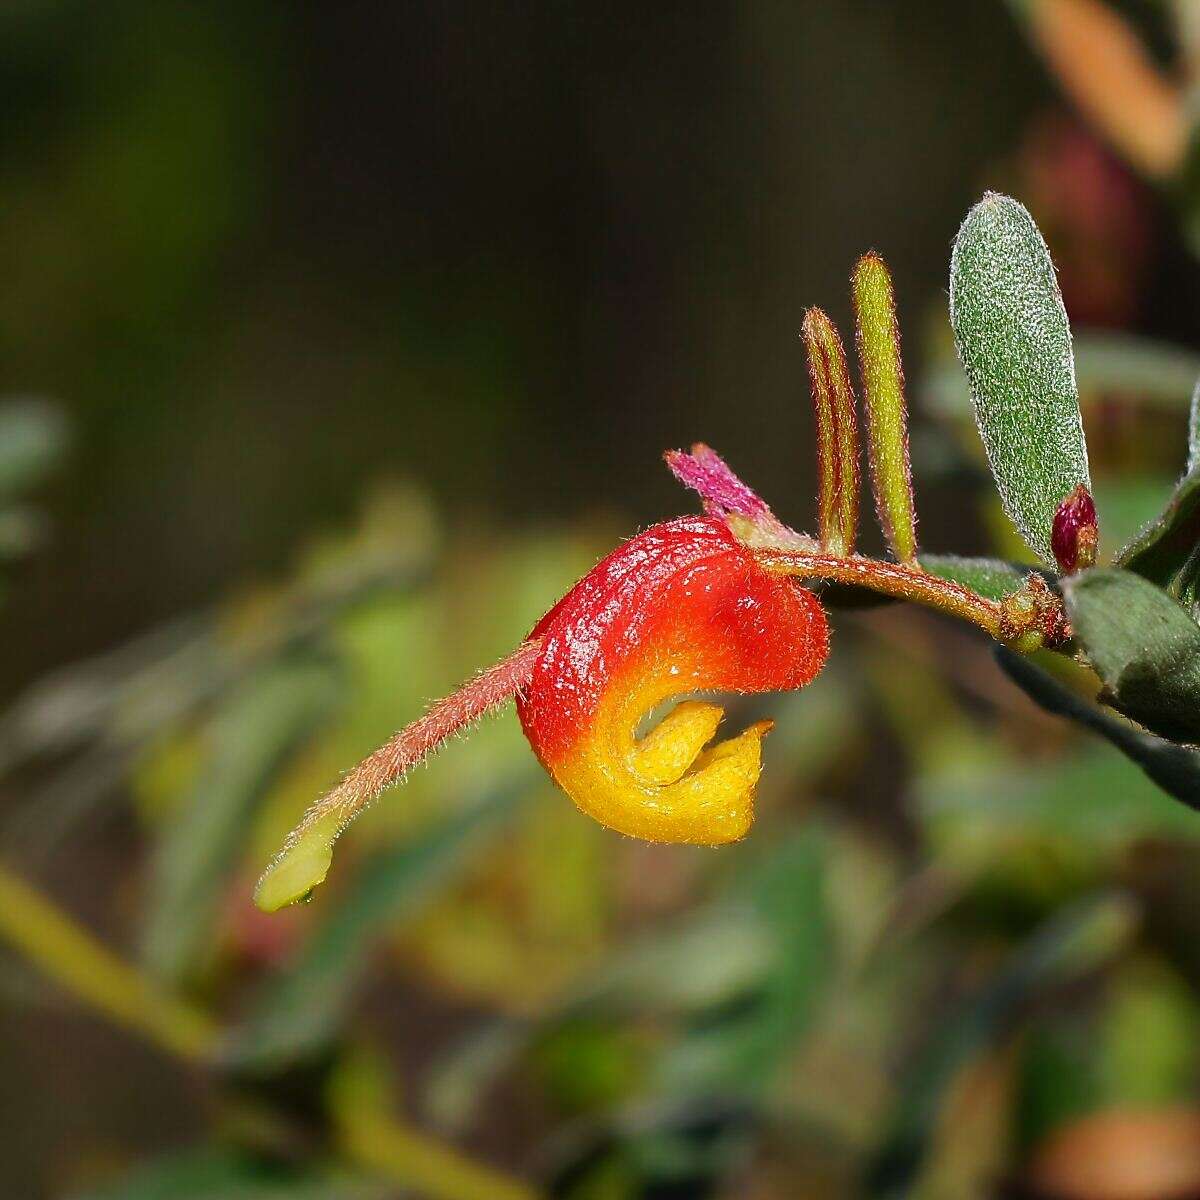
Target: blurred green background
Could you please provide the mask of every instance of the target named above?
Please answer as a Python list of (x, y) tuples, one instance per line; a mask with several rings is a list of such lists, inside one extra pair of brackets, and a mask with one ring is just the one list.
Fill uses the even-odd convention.
[[(1130, 1200), (1200, 1196), (1200, 818), (1164, 798), (1119, 754), (1040, 713), (1001, 677), (979, 637), (901, 606), (836, 615), (831, 666), (803, 695), (733, 705), (731, 721), (774, 715), (758, 825), (743, 846), (716, 852), (633, 844), (587, 822), (542, 777), (508, 713), (458, 744), (355, 826), (314, 903), (267, 919), (248, 902), (255, 875), (308, 801), (424, 705), (503, 652), (621, 535), (692, 507), (658, 462), (662, 449), (705, 439), (798, 528), (812, 523), (813, 441), (799, 320), (816, 303), (849, 331), (848, 270), (872, 246), (895, 274), (908, 368), (922, 541), (928, 550), (1019, 555), (986, 475), (945, 319), (947, 262), (957, 222), (986, 187), (1018, 195), (1047, 233), (1077, 335), (1079, 372), (1107, 551), (1154, 514), (1183, 463), (1187, 397), (1200, 368), (1200, 264), (1189, 237), (1193, 174), (1139, 177), (1106, 129), (1075, 107), (1034, 47), (1038, 4), (936, 0), (713, 4), (82, 3), (14, 0), (0, 19), (0, 597), (6, 652), (0, 664), (0, 1195), (171, 1200), (416, 1196), (464, 1200), (1002, 1196)], [(1113, 8), (1181, 90), (1197, 58), (1192, 5), (1145, 0)]]

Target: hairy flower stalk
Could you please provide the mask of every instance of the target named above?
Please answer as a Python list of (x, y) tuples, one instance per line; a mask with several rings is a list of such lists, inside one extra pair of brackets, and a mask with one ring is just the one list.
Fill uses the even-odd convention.
[(346, 826), (387, 788), (401, 781), (410, 769), (438, 750), (448, 739), (518, 693), (529, 684), (541, 646), (530, 640), (497, 664), (484, 671), (448, 697), (433, 704), (423, 716), (394, 735), (391, 739), (352, 769), (337, 786), (312, 805), (258, 882), (254, 898), (259, 907), (271, 912), (302, 897), (324, 880), (331, 861), (333, 844)]
[(843, 556), (782, 549), (757, 549), (756, 558), (765, 569), (807, 580), (820, 580), (862, 588), (900, 600), (920, 604), (974, 624), (996, 640), (1025, 653), (1044, 645), (1059, 645), (1069, 636), (1064, 624), (1061, 602), (1037, 575), (1031, 575), (1022, 588), (998, 602), (987, 599), (962, 584), (930, 574), (920, 567), (890, 562), (859, 555)]
[(916, 567), (917, 546), (915, 507), (913, 495), (900, 338), (891, 276), (883, 260), (873, 252), (859, 260), (851, 280), (857, 329), (857, 341), (866, 420), (868, 459), (878, 518), (890, 549), (899, 562)]
[(820, 308), (810, 308), (804, 317), (802, 332), (807, 352), (812, 396), (815, 414), (818, 467), (818, 523), (821, 548), (835, 554), (852, 554), (856, 543), (860, 483), (858, 438), (854, 394), (847, 368), (843, 344), (836, 328)]

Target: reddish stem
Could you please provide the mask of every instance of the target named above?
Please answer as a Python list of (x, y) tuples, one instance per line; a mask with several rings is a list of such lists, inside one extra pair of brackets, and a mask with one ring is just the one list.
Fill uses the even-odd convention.
[(541, 648), (539, 641), (527, 641), (501, 661), (483, 671), (450, 695), (434, 703), (424, 715), (400, 731), (346, 774), (338, 785), (313, 805), (305, 817), (302, 828), (336, 808), (347, 821), (389, 787), (401, 780), (410, 768), (427, 758), (452, 736), (525, 688), (531, 681), (534, 662)]
[(840, 583), (861, 586), (879, 593), (933, 607), (949, 614), (972, 622), (998, 640), (1009, 640), (1001, 606), (980, 596), (962, 585), (927, 573), (920, 568), (858, 555), (844, 556), (783, 550), (756, 550), (756, 558), (766, 568), (801, 577), (825, 579)]

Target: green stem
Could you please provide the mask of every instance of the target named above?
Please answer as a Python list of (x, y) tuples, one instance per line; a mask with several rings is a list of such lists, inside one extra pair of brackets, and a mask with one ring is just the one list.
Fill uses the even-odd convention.
[(0, 867), (0, 938), (5, 939), (64, 988), (112, 1020), (139, 1033), (176, 1056), (191, 1061), (206, 1059), (215, 1048), (219, 1029), (208, 1015), (160, 988), (112, 953), (88, 932), (22, 880)]
[(357, 1113), (341, 1130), (342, 1144), (346, 1155), (358, 1165), (404, 1185), (413, 1187), (433, 1200), (539, 1200), (541, 1193), (531, 1185), (479, 1163), (446, 1144), (427, 1137), (378, 1113)]
[[(59, 985), (98, 1012), (188, 1062), (212, 1061), (220, 1034), (218, 1025), (208, 1014), (156, 986), (23, 880), (0, 866), (0, 938), (8, 941)], [(379, 1112), (357, 1112), (341, 1131), (342, 1147), (348, 1159), (358, 1166), (404, 1186), (416, 1186), (435, 1200), (539, 1200), (540, 1193), (533, 1186), (479, 1163), (449, 1145), (401, 1125)], [(279, 1127), (277, 1113), (266, 1109), (257, 1115), (269, 1126)]]

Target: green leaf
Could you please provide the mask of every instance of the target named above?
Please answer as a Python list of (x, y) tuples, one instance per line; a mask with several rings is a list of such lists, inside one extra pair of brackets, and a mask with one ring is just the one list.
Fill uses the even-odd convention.
[(335, 1034), (368, 963), (371, 948), (381, 933), (401, 920), (415, 918), (437, 890), (452, 879), (481, 839), (494, 834), (528, 789), (523, 780), (515, 780), (408, 842), (383, 852), (364, 865), (343, 900), (305, 944), (296, 962), (269, 983), (244, 1026), (234, 1034), (226, 1058), (239, 1066), (268, 1071), (314, 1053)]
[(786, 1062), (789, 1049), (809, 1026), (818, 999), (830, 976), (834, 958), (833, 938), (825, 892), (829, 839), (819, 826), (787, 839), (749, 865), (737, 890), (775, 939), (775, 953), (759, 985), (737, 1005), (683, 1037), (664, 1057), (658, 1069), (658, 1086), (677, 1095), (705, 1095), (732, 1091), (749, 1097), (766, 1090)]
[(425, 1105), (440, 1124), (460, 1128), (470, 1123), (495, 1081), (537, 1038), (574, 1023), (644, 1016), (656, 1021), (730, 1007), (758, 989), (777, 963), (779, 947), (762, 914), (743, 902), (724, 898), (616, 946), (593, 970), (537, 1015), (536, 1021), (504, 1015), (471, 1032), (431, 1069)]
[(1116, 564), (1156, 584), (1187, 605), (1195, 615), (1200, 615), (1200, 609), (1197, 605), (1197, 591), (1200, 580), (1200, 466), (1190, 470), (1178, 483), (1162, 513), (1135, 537), (1115, 558)]
[[(1194, 807), (1200, 807), (1200, 751), (1193, 750), (1139, 730), (1081, 697), (1026, 656), (1016, 654), (1004, 647), (996, 646), (994, 653), (1003, 672), (1047, 712), (1072, 720), (1107, 740), (1141, 768), (1165, 793)], [(1200, 824), (1195, 833), (1200, 834)]]
[(208, 763), (192, 792), (164, 832), (157, 850), (143, 941), (143, 959), (160, 976), (178, 981), (193, 964), (219, 911), (222, 886), (238, 861), (238, 844), (257, 800), (273, 779), (281, 763), (329, 709), (337, 694), (330, 671), (314, 664), (285, 665), (253, 679), (242, 686), (212, 723), (206, 741), (212, 747)]
[(1027, 543), (1047, 564), (1054, 564), (1050, 531), (1058, 505), (1081, 483), (1091, 491), (1087, 455), (1078, 401), (1069, 324), (1047, 247), (1029, 212), (1012, 198), (990, 193), (970, 211), (955, 240), (951, 263), (950, 312), (958, 352), (968, 377), (976, 419), (1005, 510)]
[(713, 902), (619, 944), (571, 989), (531, 1021), (507, 1017), (483, 1025), (433, 1068), (426, 1104), (438, 1120), (460, 1127), (471, 1120), (494, 1082), (542, 1034), (574, 1022), (634, 1017), (657, 1022), (683, 1017), (698, 1030), (668, 1052), (658, 1067), (659, 1084), (675, 1091), (696, 1083), (700, 1090), (733, 1084), (748, 1088), (766, 1082), (760, 1064), (773, 1062), (779, 1045), (795, 1040), (807, 1027), (817, 995), (830, 971), (834, 935), (825, 894), (825, 868), (833, 845), (827, 829), (810, 821), (804, 831), (784, 835), (765, 849), (750, 841), (734, 852), (735, 871)]
[(997, 601), (1022, 588), (1033, 568), (996, 559), (963, 557), (952, 555), (930, 555), (922, 554), (918, 562), (928, 573), (943, 579), (962, 584), (985, 598)]
[[(1200, 356), (1170, 344), (1124, 334), (1083, 330), (1073, 337), (1076, 378), (1082, 405), (1086, 412), (1090, 399), (1104, 395), (1119, 395), (1138, 408), (1152, 408), (1167, 412), (1178, 412), (1185, 404), (1200, 371)], [(934, 368), (925, 383), (923, 399), (927, 408), (940, 416), (953, 417), (964, 415), (969, 398), (969, 389), (958, 366), (951, 361)]]
[(1117, 568), (1086, 571), (1061, 581), (1067, 609), (1076, 637), (1105, 685), (1112, 705), (1159, 736), (1185, 742), (1200, 742), (1200, 627), (1169, 595), (1138, 575)]

